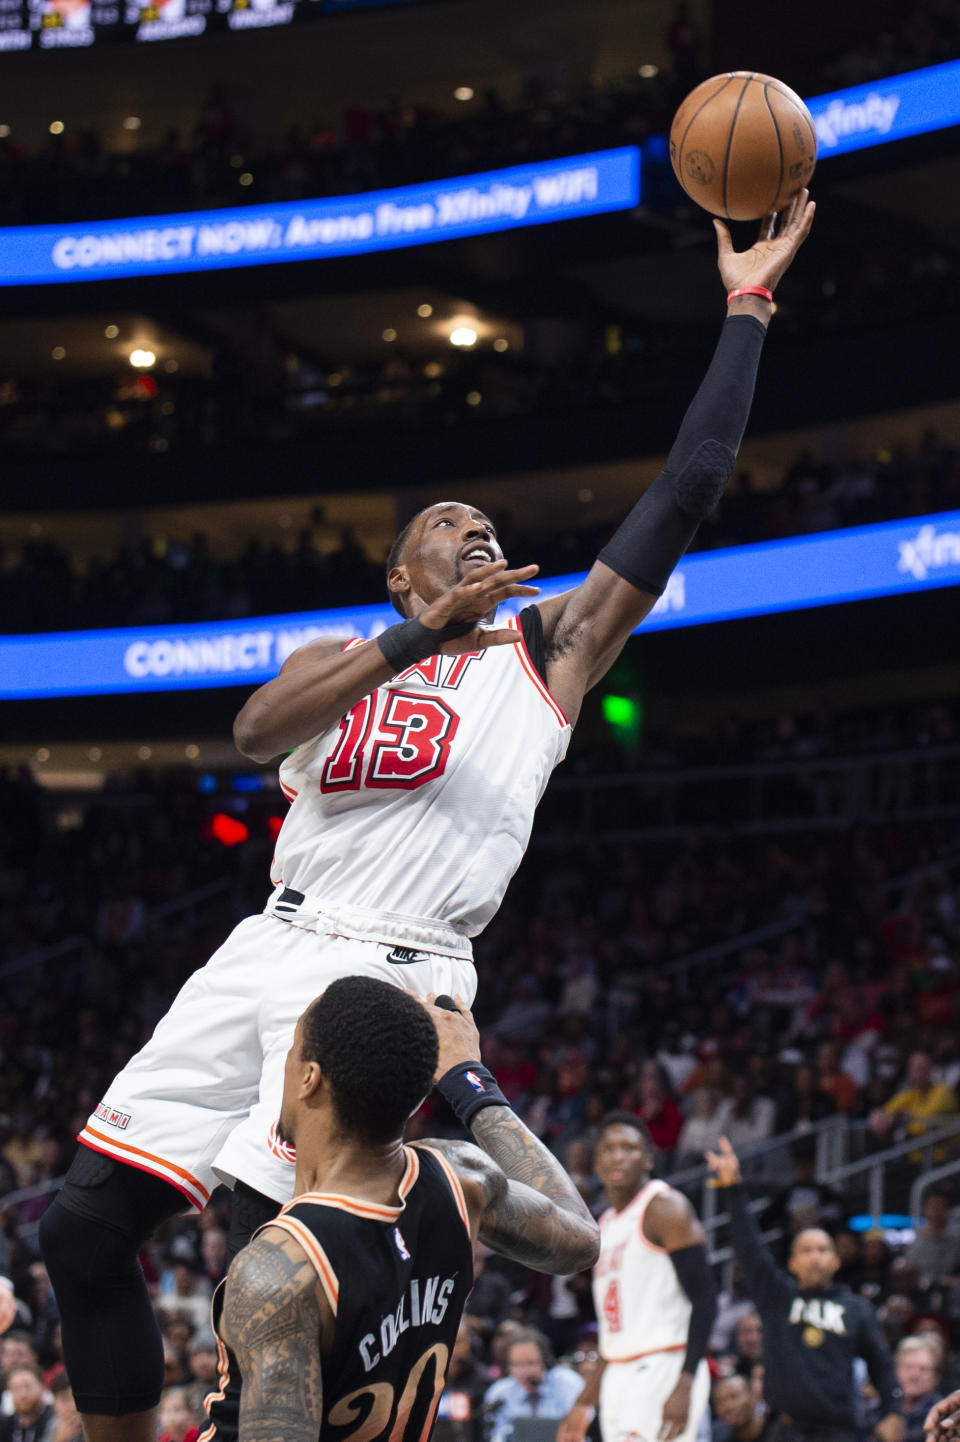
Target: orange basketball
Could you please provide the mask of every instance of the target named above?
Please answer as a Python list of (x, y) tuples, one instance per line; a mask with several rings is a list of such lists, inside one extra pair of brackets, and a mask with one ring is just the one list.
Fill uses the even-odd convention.
[(754, 220), (773, 210), (780, 211), (803, 186), (808, 185), (816, 164), (817, 136), (811, 114), (799, 96), (781, 81), (763, 74), (743, 71), (717, 75), (703, 82), (686, 97), (673, 118), (670, 135), (670, 155), (675, 175), (689, 197), (712, 214), (734, 220)]

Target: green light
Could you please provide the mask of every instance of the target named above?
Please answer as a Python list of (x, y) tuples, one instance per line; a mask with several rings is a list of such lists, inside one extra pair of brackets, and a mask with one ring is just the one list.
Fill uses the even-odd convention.
[(639, 727), (642, 714), (639, 704), (630, 698), (613, 695), (604, 695), (601, 702), (604, 719), (611, 725), (621, 730), (633, 730)]

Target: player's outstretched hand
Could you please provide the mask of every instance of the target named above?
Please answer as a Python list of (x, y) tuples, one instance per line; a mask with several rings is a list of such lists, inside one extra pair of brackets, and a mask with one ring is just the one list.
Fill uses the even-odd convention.
[(438, 1080), (450, 1069), (463, 1063), (480, 1060), (480, 1036), (465, 998), (458, 994), (454, 997), (458, 1010), (453, 1012), (436, 1005), (436, 994), (430, 993), (426, 998), (418, 997), (431, 1016), (437, 1031), (439, 1046), (438, 1060), (434, 1081)]
[(728, 1139), (724, 1136), (719, 1139), (717, 1152), (706, 1150), (705, 1157), (709, 1167), (716, 1177), (716, 1185), (723, 1187), (736, 1185), (742, 1180), (739, 1161), (735, 1152)]
[[(540, 571), (536, 564), (509, 570), (506, 560), (500, 559), (471, 569), (458, 583), (419, 613), (418, 620), (427, 628), (440, 629), (451, 624), (469, 622), (479, 623), (492, 614), (502, 602), (513, 597), (539, 595), (539, 588), (525, 584)], [(442, 645), (439, 650), (445, 654), (458, 654), (503, 644), (517, 644), (521, 637), (519, 630), (504, 628), (485, 630), (479, 628)]]
[(960, 1435), (960, 1389), (950, 1394), (931, 1408), (924, 1422), (924, 1430), (927, 1435), (928, 1442), (949, 1442)]
[(719, 219), (714, 220), (718, 245), (718, 263), (722, 279), (728, 291), (745, 286), (762, 286), (773, 290), (793, 260), (797, 251), (810, 232), (815, 212), (815, 203), (809, 200), (809, 190), (801, 189), (783, 212), (778, 229), (776, 212), (771, 212), (762, 219), (759, 240), (749, 249), (740, 253), (734, 250), (729, 227)]

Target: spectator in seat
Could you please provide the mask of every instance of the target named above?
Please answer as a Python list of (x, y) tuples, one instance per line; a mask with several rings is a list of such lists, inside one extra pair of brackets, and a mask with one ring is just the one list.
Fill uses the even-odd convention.
[(835, 1041), (827, 1040), (821, 1043), (817, 1050), (816, 1059), (817, 1089), (832, 1096), (837, 1111), (844, 1114), (851, 1114), (855, 1109), (858, 1098), (858, 1090), (855, 1080), (841, 1067), (840, 1056), (840, 1049)]
[(920, 1287), (925, 1290), (935, 1282), (952, 1288), (956, 1283), (956, 1273), (960, 1267), (960, 1240), (950, 1229), (951, 1213), (949, 1200), (943, 1192), (929, 1191), (924, 1198), (922, 1205), (923, 1225), (916, 1239), (906, 1248), (905, 1257), (916, 1269)]
[(680, 1132), (676, 1146), (675, 1165), (679, 1168), (701, 1164), (706, 1150), (715, 1148), (720, 1134), (720, 1128), (716, 1119), (720, 1101), (719, 1094), (712, 1088), (704, 1086), (698, 1088), (691, 1094), (689, 1113)]
[(35, 1364), (19, 1363), (12, 1367), (7, 1375), (7, 1386), (13, 1406), (13, 1413), (0, 1419), (0, 1442), (53, 1442), (56, 1418), (53, 1406), (46, 1401), (41, 1371)]
[(546, 1337), (534, 1329), (526, 1328), (518, 1331), (511, 1339), (506, 1354), (507, 1375), (493, 1383), (486, 1393), (485, 1404), (492, 1417), (493, 1428), (490, 1442), (504, 1442), (521, 1431), (516, 1424), (524, 1418), (562, 1419), (567, 1415), (583, 1388), (583, 1379), (572, 1369), (555, 1364)]
[(739, 1319), (734, 1328), (733, 1341), (737, 1370), (747, 1369), (763, 1360), (763, 1324), (759, 1313), (755, 1310), (750, 1310)]
[(882, 1106), (870, 1114), (869, 1125), (875, 1136), (887, 1138), (898, 1122), (904, 1122), (907, 1136), (921, 1136), (940, 1119), (956, 1114), (960, 1108), (956, 1092), (944, 1082), (933, 1082), (931, 1057), (925, 1051), (916, 1051), (909, 1057), (905, 1077), (905, 1085)]
[(160, 1435), (159, 1442), (196, 1442), (199, 1435), (199, 1428), (190, 1405), (186, 1389), (179, 1387), (166, 1388), (162, 1396), (160, 1407)]
[(676, 1144), (683, 1126), (683, 1115), (672, 1096), (666, 1072), (660, 1064), (654, 1061), (648, 1061), (643, 1064), (640, 1080), (634, 1091), (634, 1099), (627, 1109), (635, 1111), (645, 1124), (658, 1154), (669, 1154)]
[(770, 1442), (776, 1427), (776, 1422), (765, 1403), (755, 1401), (749, 1380), (741, 1374), (737, 1373), (718, 1379), (713, 1389), (713, 1407), (715, 1419), (711, 1442)]
[(719, 1134), (727, 1136), (736, 1151), (746, 1151), (763, 1143), (773, 1134), (775, 1115), (775, 1105), (769, 1097), (755, 1096), (747, 1076), (738, 1075), (733, 1078), (730, 1096), (721, 1103), (716, 1116)]
[(942, 1399), (943, 1393), (939, 1387), (941, 1368), (941, 1349), (938, 1340), (921, 1335), (905, 1337), (897, 1346), (894, 1357), (896, 1376), (903, 1395), (901, 1404), (905, 1428), (904, 1442), (925, 1442), (923, 1423), (931, 1407)]

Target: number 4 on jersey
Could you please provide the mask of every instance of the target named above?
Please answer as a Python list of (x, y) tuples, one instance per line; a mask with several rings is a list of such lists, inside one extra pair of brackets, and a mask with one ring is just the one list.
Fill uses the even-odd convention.
[(341, 719), (339, 737), (323, 768), (320, 784), (323, 793), (341, 790), (374, 789), (414, 789), (443, 774), (459, 722), (459, 717), (441, 697), (401, 691), (376, 692), (362, 699)]
[(608, 1329), (612, 1332), (619, 1331), (621, 1327), (621, 1310), (619, 1290), (619, 1284), (617, 1280), (612, 1280), (608, 1286), (603, 1301), (603, 1312)]

